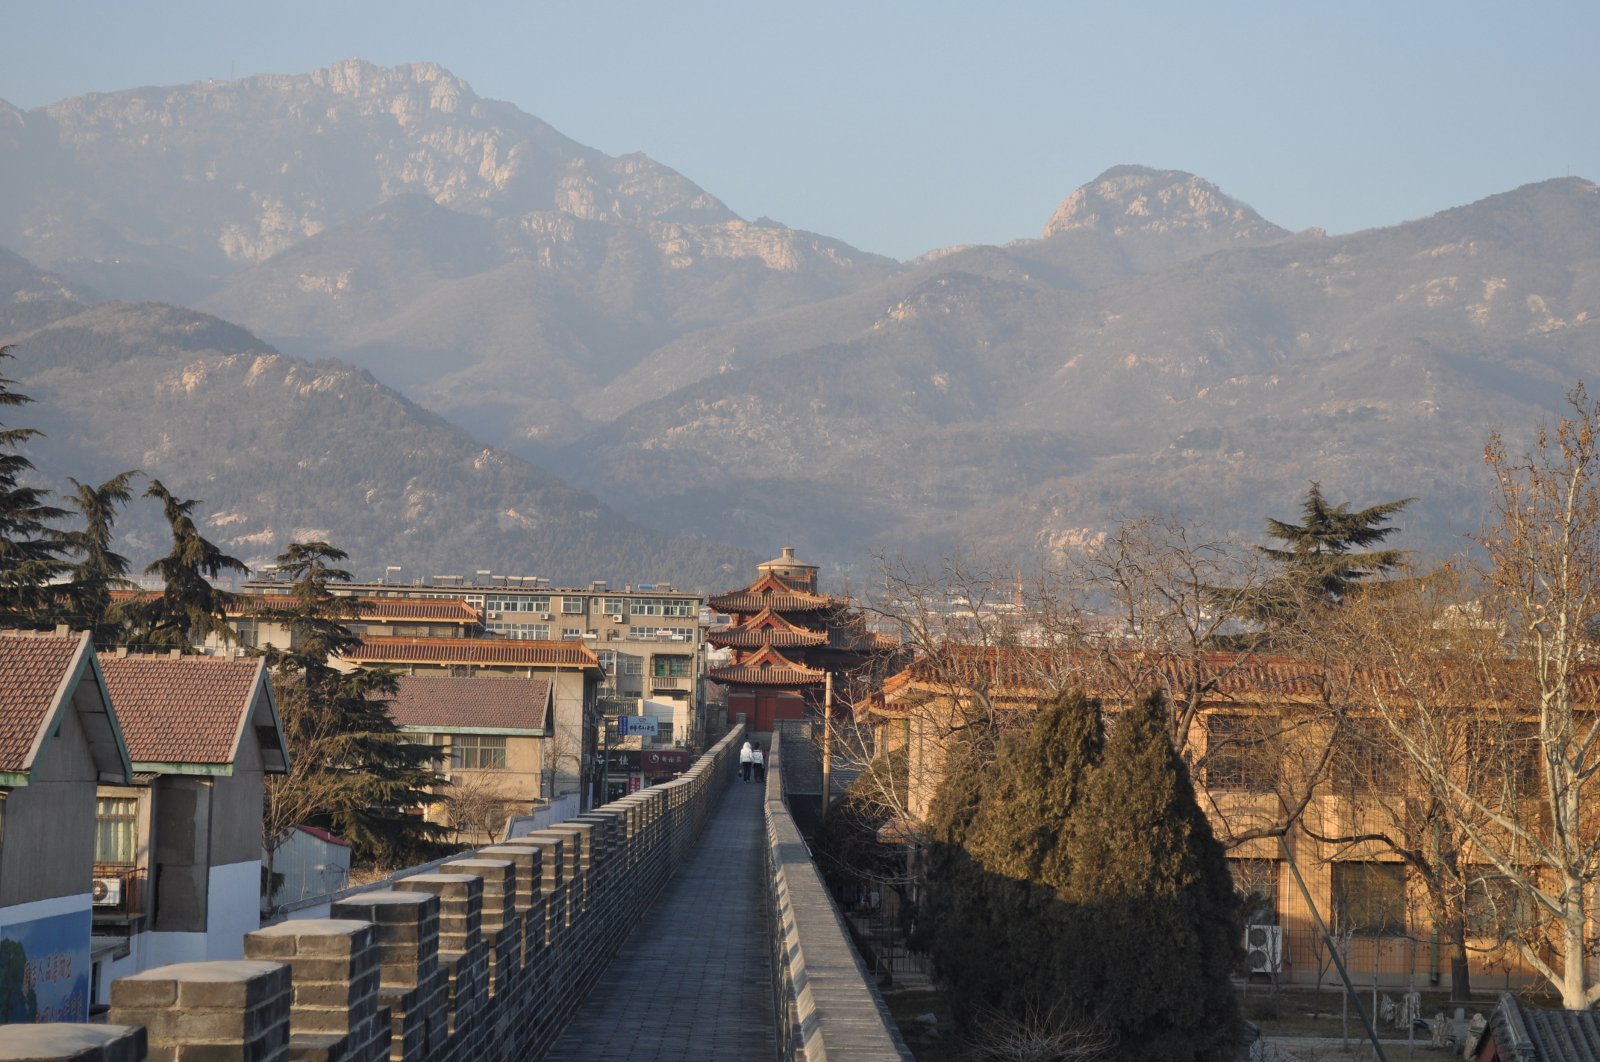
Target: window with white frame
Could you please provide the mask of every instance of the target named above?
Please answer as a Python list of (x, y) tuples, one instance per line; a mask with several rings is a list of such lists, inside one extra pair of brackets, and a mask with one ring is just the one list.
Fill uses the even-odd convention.
[(506, 738), (502, 735), (458, 734), (453, 736), (451, 744), (451, 768), (465, 770), (504, 770), (506, 766)]

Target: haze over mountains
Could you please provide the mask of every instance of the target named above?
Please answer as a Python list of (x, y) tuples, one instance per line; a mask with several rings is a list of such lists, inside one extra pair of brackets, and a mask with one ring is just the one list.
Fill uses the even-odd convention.
[[(1338, 236), (1287, 232), (1190, 173), (1120, 166), (1066, 196), (1037, 239), (941, 251), (902, 264), (766, 220), (746, 222), (688, 179), (642, 156), (606, 157), (428, 63), (388, 70), (353, 61), (310, 74), (87, 96), (26, 113), (0, 105), (0, 242), (26, 258), (0, 257), (0, 337), (17, 343), (15, 373), (40, 401), (22, 418), (52, 432), (37, 454), (46, 472), (86, 477), (138, 465), (207, 502), (218, 537), (253, 555), (270, 556), (298, 530), (328, 529), (367, 564), (506, 568), (557, 577), (651, 576), (720, 587), (733, 569), (786, 543), (828, 563), (856, 564), (875, 551), (950, 551), (971, 543), (1017, 559), (1078, 540), (1140, 510), (1173, 509), (1254, 540), (1264, 515), (1291, 515), (1308, 479), (1357, 504), (1416, 494), (1404, 545), (1447, 549), (1477, 524), (1487, 485), (1479, 455), (1491, 427), (1521, 439), (1573, 383), (1599, 366), (1594, 321), (1600, 300), (1600, 194), (1587, 180), (1551, 180), (1392, 228)], [(667, 540), (644, 527), (727, 543)]]

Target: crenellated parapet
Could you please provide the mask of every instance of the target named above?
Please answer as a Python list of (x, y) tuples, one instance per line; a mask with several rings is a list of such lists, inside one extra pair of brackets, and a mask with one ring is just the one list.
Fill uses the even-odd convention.
[(561, 824), (392, 880), (388, 888), (345, 896), (330, 905), (329, 917), (284, 921), (246, 935), (243, 961), (186, 963), (154, 969), (112, 983), (110, 1025), (7, 1025), (0, 1058), (101, 1059), (111, 1062), (197, 1058), (268, 1062), (503, 1062), (541, 1058), (596, 983), (607, 965), (694, 843), (737, 769), (737, 751), (745, 736), (741, 725), (674, 781), (646, 789)]

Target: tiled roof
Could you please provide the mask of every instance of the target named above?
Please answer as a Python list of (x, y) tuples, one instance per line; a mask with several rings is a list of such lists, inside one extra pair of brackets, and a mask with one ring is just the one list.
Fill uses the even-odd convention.
[(561, 666), (599, 669), (599, 662), (595, 652), (577, 642), (474, 638), (436, 638), (368, 637), (344, 655), (350, 662), (364, 664), (415, 664), (500, 666)]
[(829, 642), (828, 632), (810, 630), (793, 624), (773, 609), (767, 607), (742, 624), (728, 628), (708, 632), (706, 638), (713, 645), (743, 649), (754, 649), (767, 644), (784, 648), (821, 646)]
[(731, 685), (791, 686), (817, 685), (826, 681), (826, 673), (789, 660), (774, 648), (767, 646), (744, 660), (731, 665), (709, 669), (706, 676), (712, 680)]
[[(414, 621), (444, 622), (470, 624), (480, 621), (480, 612), (464, 600), (456, 598), (417, 599), (376, 598), (339, 598), (340, 603), (352, 605), (353, 622)], [(265, 610), (283, 609), (289, 606), (291, 597), (281, 594), (238, 595), (226, 610), (229, 617), (242, 618), (253, 616)], [(126, 601), (157, 596), (152, 591), (118, 590), (111, 593), (114, 601)]]
[(52, 718), (61, 697), (68, 692), (62, 686), (72, 675), (79, 653), (84, 647), (87, 635), (54, 635), (8, 632), (0, 635), (0, 772), (25, 772), (31, 767), (34, 754), (40, 743), (42, 729)]
[(1474, 1049), (1478, 1048), (1492, 1035), (1499, 1050), (1499, 1057), (1510, 1062), (1600, 1062), (1600, 1014), (1592, 1010), (1549, 1010), (1523, 1007), (1511, 993), (1503, 993)]
[[(1191, 657), (1176, 654), (1164, 655), (1117, 649), (1103, 652), (1028, 647), (1008, 648), (947, 645), (921, 655), (907, 670), (885, 682), (884, 692), (891, 700), (919, 689), (936, 691), (957, 687), (1011, 692), (1024, 697), (1045, 689), (1076, 685), (1096, 694), (1124, 684), (1131, 678), (1152, 682), (1157, 675), (1170, 688), (1185, 688), (1198, 677), (1211, 701), (1249, 703), (1319, 702), (1343, 685), (1399, 687), (1399, 677), (1385, 672), (1338, 673), (1315, 661), (1268, 653), (1213, 652)], [(1600, 703), (1600, 669), (1589, 668), (1573, 676), (1575, 698), (1586, 704)], [(1442, 696), (1467, 675), (1445, 666), (1429, 677)]]
[(103, 656), (100, 661), (109, 694), (123, 729), (131, 761), (141, 770), (155, 764), (181, 764), (232, 765), (263, 678), (264, 661), (260, 658), (134, 656)]
[[(463, 600), (449, 598), (429, 599), (360, 598), (354, 601), (358, 622), (405, 621), (423, 621), (471, 624), (480, 621), (479, 611)], [(279, 607), (272, 596), (251, 599), (254, 609)]]
[(551, 696), (550, 680), (542, 677), (466, 677), (435, 675), (399, 676), (397, 692), (390, 702), (389, 713), (396, 724), (406, 727), (434, 727), (537, 730), (543, 728)]
[(822, 610), (838, 606), (841, 602), (829, 596), (816, 594), (791, 586), (779, 577), (768, 573), (745, 588), (708, 598), (707, 604), (712, 609), (719, 612), (738, 614), (758, 613), (766, 609), (782, 612), (798, 612)]

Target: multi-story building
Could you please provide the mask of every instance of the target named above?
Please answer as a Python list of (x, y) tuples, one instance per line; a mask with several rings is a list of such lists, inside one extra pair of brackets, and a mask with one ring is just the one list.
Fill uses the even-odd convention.
[[(1419, 887), (1398, 854), (1379, 840), (1396, 811), (1416, 804), (1408, 773), (1376, 742), (1356, 741), (1353, 757), (1364, 761), (1357, 769), (1327, 756), (1336, 730), (1356, 736), (1374, 723), (1356, 710), (1334, 717), (1328, 710), (1326, 675), (1312, 662), (1268, 654), (1216, 653), (1194, 660), (1160, 658), (1143, 662), (1164, 674), (1169, 689), (1190, 685), (1189, 668), (1202, 667), (1210, 677), (1187, 734), (1186, 751), (1200, 803), (1218, 835), (1230, 839), (1229, 860), (1237, 891), (1252, 900), (1245, 929), (1250, 971), (1299, 983), (1319, 983), (1335, 976), (1327, 943), (1316, 928), (1319, 916), (1342, 943), (1349, 968), (1392, 988), (1422, 983), (1450, 985), (1450, 955), (1419, 897)], [(879, 751), (903, 747), (908, 755), (908, 817), (923, 819), (944, 775), (946, 744), (964, 721), (975, 716), (1023, 718), (1059, 689), (1081, 688), (1095, 694), (1105, 674), (1091, 659), (1055, 649), (946, 646), (938, 660), (927, 655), (888, 680), (872, 709)], [(1467, 893), (1467, 930), (1474, 967), (1481, 963), (1512, 982), (1536, 981), (1531, 968), (1504, 937), (1504, 922), (1516, 899), (1494, 887), (1499, 875), (1487, 861), (1479, 866), (1481, 893)], [(1585, 681), (1589, 711), (1600, 705), (1600, 674)], [(1484, 728), (1514, 726), (1492, 712), (1484, 717)], [(1296, 813), (1294, 828), (1283, 828), (1290, 808)]]
[[(363, 620), (377, 620), (385, 610), (427, 601), (442, 609), (470, 610), (478, 616), (476, 628), (454, 618), (425, 620), (438, 628), (449, 621), (467, 638), (478, 635), (512, 641), (577, 643), (593, 651), (604, 674), (597, 696), (606, 713), (655, 716), (657, 723), (654, 745), (704, 745), (705, 735), (697, 732), (696, 696), (704, 665), (704, 597), (664, 583), (614, 586), (599, 580), (582, 587), (554, 587), (542, 580), (480, 572), (473, 578), (439, 575), (426, 582), (351, 583), (337, 587), (335, 592), (362, 597)], [(248, 593), (265, 596), (286, 592), (288, 583), (260, 578), (244, 585)], [(370, 635), (420, 633), (402, 630), (382, 631), (373, 626)], [(430, 635), (435, 638), (452, 633), (437, 628)]]

